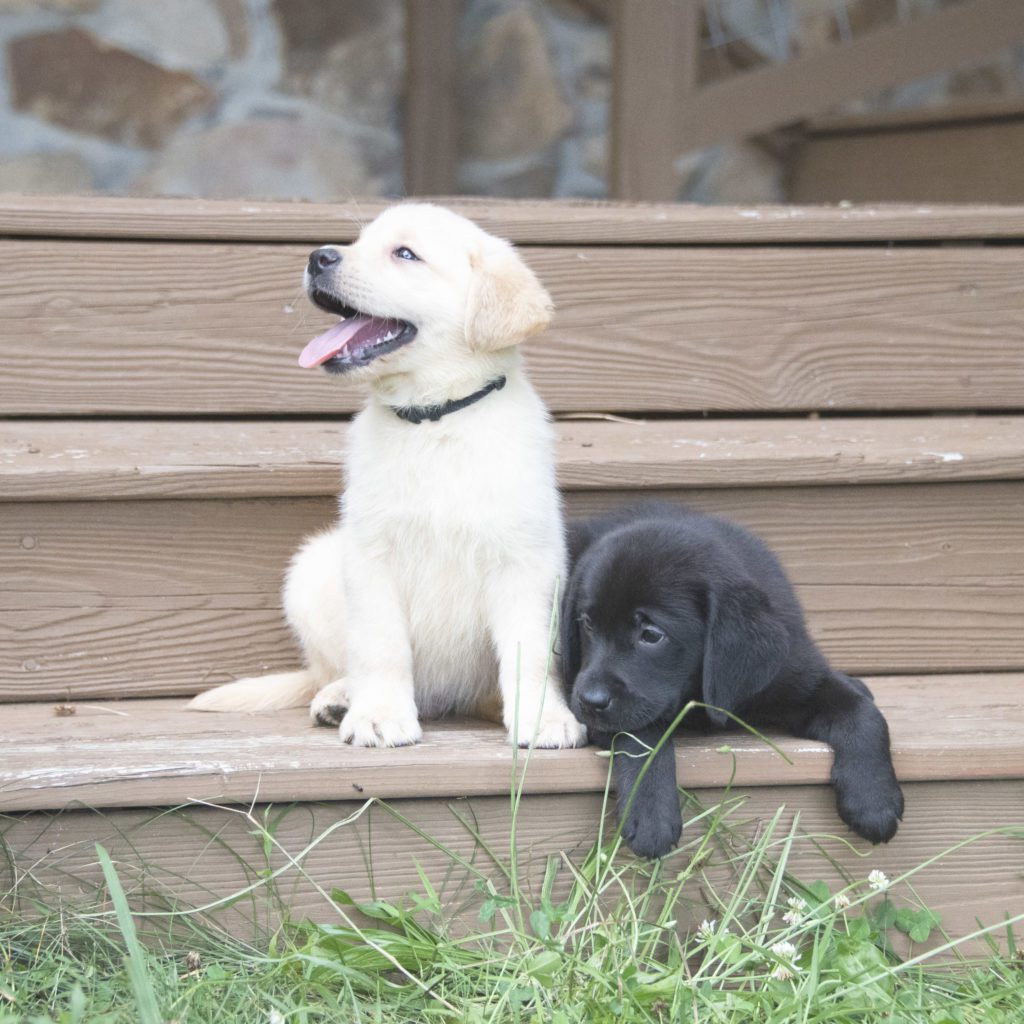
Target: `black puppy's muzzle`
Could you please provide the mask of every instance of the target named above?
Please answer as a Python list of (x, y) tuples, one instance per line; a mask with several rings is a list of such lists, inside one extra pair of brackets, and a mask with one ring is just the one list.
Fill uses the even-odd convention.
[(570, 697), (570, 707), (576, 717), (585, 724), (595, 728), (604, 726), (610, 716), (614, 717), (621, 703), (616, 697), (621, 693), (621, 688), (615, 679), (606, 670), (602, 660), (598, 660), (599, 668), (583, 669), (577, 677), (573, 686)]
[(599, 713), (607, 711), (612, 703), (612, 694), (610, 688), (601, 681), (594, 681), (586, 684), (581, 688), (577, 688), (577, 695), (582, 710), (589, 714)]

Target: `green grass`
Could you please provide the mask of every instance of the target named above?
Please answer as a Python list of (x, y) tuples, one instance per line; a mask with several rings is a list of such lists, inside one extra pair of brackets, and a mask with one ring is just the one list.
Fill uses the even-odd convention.
[[(1024, 958), (1018, 952), (1015, 931), (1024, 914), (969, 937), (988, 953), (968, 960), (944, 934), (939, 919), (913, 897), (913, 871), (900, 879), (850, 878), (839, 888), (791, 874), (787, 866), (806, 845), (822, 849), (779, 814), (753, 837), (739, 825), (743, 798), (727, 794), (720, 804), (705, 807), (688, 795), (683, 847), (657, 865), (640, 863), (607, 834), (583, 858), (553, 857), (537, 886), (520, 879), (514, 831), (506, 851), (485, 850), (487, 871), (447, 851), (468, 882), (455, 915), (453, 901), (422, 873), (419, 890), (401, 900), (355, 903), (345, 892), (325, 890), (306, 873), (305, 881), (319, 891), (328, 924), (288, 924), (255, 940), (236, 938), (217, 916), (243, 905), (263, 919), (273, 919), (283, 878), (305, 874), (304, 860), (322, 836), (297, 851), (284, 850), (276, 832), (280, 816), (237, 809), (277, 869), (255, 868), (252, 886), (204, 908), (131, 911), (122, 881), (127, 869), (96, 848), (106, 887), (89, 905), (56, 908), (45, 894), (29, 895), (24, 881), (0, 903), (0, 952), (0, 1023), (151, 1022), (482, 1022), (768, 1024), (1016, 1024), (1024, 1023)], [(838, 868), (821, 853), (821, 873), (836, 879)], [(358, 814), (328, 830), (356, 827)], [(511, 794), (514, 820), (521, 794)], [(380, 807), (404, 822), (399, 809)]]

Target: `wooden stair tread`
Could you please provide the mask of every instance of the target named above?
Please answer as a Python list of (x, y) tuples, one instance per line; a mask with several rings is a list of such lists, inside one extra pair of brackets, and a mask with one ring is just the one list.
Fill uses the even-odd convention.
[[(522, 769), (528, 755), (513, 752), (497, 725), (456, 721), (428, 723), (423, 744), (394, 750), (369, 750), (341, 745), (333, 730), (312, 727), (304, 709), (237, 717), (186, 711), (184, 699), (166, 698), (76, 705), (74, 714), (62, 718), (51, 703), (5, 705), (0, 736), (4, 757), (0, 775), (0, 811), (56, 810), (74, 803), (92, 807), (171, 806), (192, 801), (230, 802), (430, 797), (442, 799), (508, 793), (515, 760)], [(1024, 778), (1024, 673), (876, 678), (870, 681), (890, 724), (897, 772), (904, 782)], [(735, 751), (736, 786), (820, 784), (828, 781), (832, 752), (822, 743), (776, 736), (791, 765), (759, 739), (743, 733), (707, 736), (689, 736), (676, 741), (680, 779), (691, 788), (728, 785), (734, 758), (721, 747)], [(535, 751), (530, 754), (525, 788), (528, 793), (584, 793), (603, 789), (608, 763), (594, 748), (569, 751)]]
[[(559, 477), (565, 490), (804, 485), (1024, 479), (1024, 415), (879, 418), (704, 420), (623, 420), (567, 418), (557, 422)], [(337, 493), (346, 425), (337, 421), (60, 421), (0, 420), (0, 500), (319, 496)]]
[[(607, 201), (450, 197), (437, 200), (478, 222), (482, 227), (520, 244), (662, 244), (689, 245), (792, 242), (807, 243), (904, 240), (1024, 238), (1024, 205), (999, 204), (889, 203), (822, 205), (724, 205), (635, 203)], [(358, 203), (272, 202), (257, 201), (95, 196), (36, 195), (0, 195), (0, 234), (8, 237), (181, 239), (306, 242), (319, 245), (327, 240), (342, 242), (354, 238), (360, 227), (389, 204), (387, 200), (360, 199)]]

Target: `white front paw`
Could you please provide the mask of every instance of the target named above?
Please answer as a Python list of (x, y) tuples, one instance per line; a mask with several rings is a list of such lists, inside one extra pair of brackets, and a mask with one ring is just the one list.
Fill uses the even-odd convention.
[(338, 734), (343, 741), (358, 746), (394, 747), (414, 744), (422, 740), (422, 733), (415, 706), (409, 703), (395, 701), (391, 703), (362, 700), (353, 700), (341, 721)]
[(349, 701), (347, 690), (344, 680), (339, 680), (331, 683), (321, 689), (313, 698), (310, 705), (310, 717), (316, 725), (336, 727), (340, 724), (348, 709)]
[(585, 745), (587, 741), (586, 727), (575, 718), (566, 706), (558, 704), (550, 708), (545, 707), (540, 713), (539, 722), (536, 709), (520, 709), (518, 729), (509, 731), (509, 740), (521, 747), (533, 746), (539, 748), (569, 748)]

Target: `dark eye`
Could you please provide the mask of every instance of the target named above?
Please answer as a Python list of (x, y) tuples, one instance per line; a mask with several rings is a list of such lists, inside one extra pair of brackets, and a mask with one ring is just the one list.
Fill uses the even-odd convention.
[(590, 635), (593, 631), (593, 625), (592, 621), (588, 615), (584, 614), (579, 617), (578, 622), (585, 634)]
[(396, 258), (408, 261), (419, 261), (419, 258), (410, 248), (403, 246), (396, 248), (393, 252), (393, 254)]
[(665, 634), (662, 630), (650, 623), (642, 624), (639, 634), (639, 639), (640, 643), (650, 646), (655, 646), (665, 639)]

